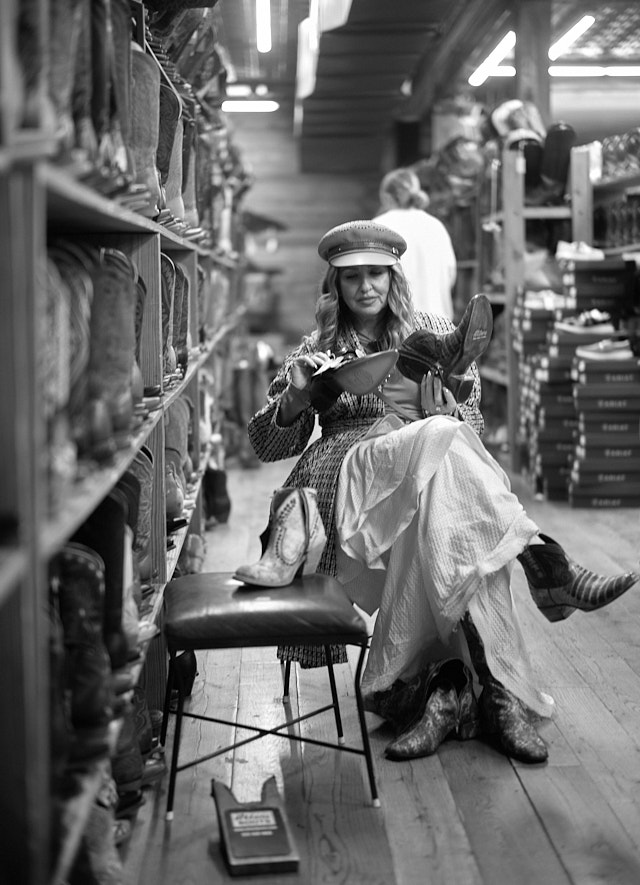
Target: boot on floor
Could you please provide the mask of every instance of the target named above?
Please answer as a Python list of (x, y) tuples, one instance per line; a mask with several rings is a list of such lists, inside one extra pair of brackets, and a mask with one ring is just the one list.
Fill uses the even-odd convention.
[(472, 663), (483, 689), (480, 698), (480, 717), (482, 733), (495, 741), (496, 745), (505, 755), (526, 763), (544, 763), (548, 757), (548, 749), (546, 744), (538, 734), (531, 720), (529, 712), (519, 699), (492, 675), (486, 660), (483, 643), (473, 621), (467, 611), (461, 623), (469, 650)]

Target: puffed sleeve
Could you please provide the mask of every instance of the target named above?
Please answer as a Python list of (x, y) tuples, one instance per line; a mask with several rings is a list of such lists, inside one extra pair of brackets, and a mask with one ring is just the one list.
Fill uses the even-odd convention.
[(301, 355), (313, 352), (313, 348), (305, 342), (286, 356), (281, 367), (269, 386), (266, 405), (251, 418), (248, 425), (248, 433), (251, 444), (258, 458), (265, 463), (298, 456), (304, 451), (314, 429), (315, 421), (315, 412), (311, 406), (305, 407), (291, 425), (281, 426), (277, 420), (281, 397), (289, 383), (291, 367), (294, 360)]

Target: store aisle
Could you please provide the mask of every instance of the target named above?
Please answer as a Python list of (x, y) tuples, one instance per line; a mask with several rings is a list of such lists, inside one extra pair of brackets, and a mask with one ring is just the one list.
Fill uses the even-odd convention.
[[(527, 885), (605, 882), (626, 885), (640, 881), (640, 650), (636, 635), (640, 616), (640, 586), (608, 608), (591, 616), (578, 613), (563, 623), (550, 625), (532, 606), (520, 567), (514, 568), (514, 593), (522, 599), (522, 620), (536, 671), (558, 704), (556, 719), (539, 726), (551, 749), (548, 765), (528, 767), (508, 760), (480, 741), (445, 743), (435, 756), (406, 763), (386, 761), (383, 748), (393, 735), (373, 714), (369, 718), (382, 809), (370, 808), (363, 760), (308, 745), (304, 749), (272, 736), (178, 775), (174, 822), (165, 824), (166, 780), (148, 796), (136, 822), (126, 865), (127, 885), (184, 885), (233, 881), (222, 860), (214, 804), (209, 791), (212, 776), (231, 786), (238, 800), (257, 799), (263, 782), (273, 774), (283, 795), (301, 858), (300, 872), (244, 879), (262, 885), (281, 882), (297, 885)], [(274, 649), (199, 655), (191, 709), (241, 713), (268, 725), (282, 720), (281, 674)], [(532, 518), (579, 560), (604, 572), (638, 566), (639, 512), (570, 510), (566, 504), (534, 501), (520, 478), (513, 482)], [(259, 555), (259, 535), (266, 524), (271, 494), (281, 484), (293, 462), (280, 462), (251, 470), (229, 469), (229, 486), (232, 508), (228, 523), (208, 532), (205, 570), (228, 570)], [(297, 670), (291, 710), (313, 703), (327, 691), (325, 672)], [(193, 722), (184, 727), (184, 755), (228, 743), (221, 727)], [(336, 669), (347, 735), (358, 736), (347, 665)], [(315, 730), (333, 730), (330, 717), (304, 727)]]

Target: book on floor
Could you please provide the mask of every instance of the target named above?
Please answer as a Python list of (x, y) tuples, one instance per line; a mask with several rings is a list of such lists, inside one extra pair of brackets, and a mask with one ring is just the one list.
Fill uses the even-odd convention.
[(218, 818), (223, 854), (231, 875), (265, 874), (298, 871), (300, 857), (294, 842), (284, 803), (277, 788), (275, 776), (264, 781), (260, 801), (238, 802), (230, 789), (213, 778), (211, 782), (211, 793), (215, 803)]

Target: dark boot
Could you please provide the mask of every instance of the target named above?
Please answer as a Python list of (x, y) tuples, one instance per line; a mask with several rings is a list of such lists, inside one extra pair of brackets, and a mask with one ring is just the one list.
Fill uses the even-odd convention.
[(471, 673), (462, 661), (453, 659), (429, 665), (425, 672), (427, 676), (413, 681), (415, 687), (419, 690), (421, 682), (423, 687), (421, 702), (414, 719), (397, 739), (387, 746), (385, 752), (388, 759), (403, 760), (432, 755), (446, 738), (454, 732), (461, 740), (476, 736), (478, 729), (477, 705), (473, 692)]
[(622, 595), (640, 580), (640, 573), (630, 572), (611, 577), (600, 576), (576, 563), (567, 555), (561, 546), (548, 536), (539, 534), (545, 544), (529, 546), (517, 557), (524, 569), (532, 597), (537, 606), (549, 621), (553, 622), (568, 618), (577, 609), (592, 611), (603, 607)]
[(59, 611), (64, 633), (66, 685), (70, 695), (70, 718), (73, 731), (70, 753), (72, 761), (95, 757), (107, 752), (109, 745), (109, 726), (113, 717), (115, 700), (112, 689), (110, 659), (103, 640), (104, 578), (104, 564), (95, 551), (80, 544), (67, 543), (52, 565), (51, 592)]
[(463, 401), (470, 393), (468, 370), (472, 362), (484, 352), (490, 342), (493, 324), (491, 304), (485, 295), (479, 294), (471, 299), (458, 326), (449, 333), (439, 333), (425, 329), (414, 332), (399, 346), (398, 368), (403, 375), (418, 383), (430, 371), (441, 375), (444, 385), (454, 393), (459, 401)]
[(115, 487), (110, 494), (104, 498), (90, 517), (78, 531), (73, 539), (85, 544), (97, 552), (104, 564), (105, 587), (104, 596), (104, 617), (103, 634), (113, 670), (119, 670), (127, 664), (129, 653), (127, 640), (123, 630), (123, 600), (125, 533), (127, 517), (127, 503), (124, 494)]
[(546, 761), (548, 757), (548, 748), (538, 734), (523, 703), (491, 674), (486, 660), (483, 643), (468, 612), (460, 622), (468, 645), (472, 663), (483, 689), (480, 699), (480, 719), (483, 733), (494, 738), (499, 748), (508, 756), (526, 763), (538, 763)]
[(216, 523), (227, 523), (231, 508), (231, 502), (227, 488), (227, 475), (225, 470), (208, 466), (205, 471), (202, 482), (205, 517), (208, 524), (211, 519)]

